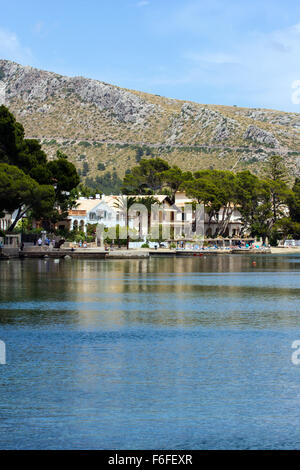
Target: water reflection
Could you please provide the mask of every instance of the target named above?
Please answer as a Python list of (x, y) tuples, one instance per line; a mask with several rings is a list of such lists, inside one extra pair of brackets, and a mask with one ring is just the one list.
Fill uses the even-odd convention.
[(227, 255), (175, 259), (74, 261), (32, 260), (0, 262), (0, 337), (7, 343), (8, 365), (0, 368), (0, 448), (93, 448), (167, 448), (294, 448), (300, 446), (299, 369), (290, 362), (292, 340), (300, 338), (299, 305), (300, 256), (257, 256), (255, 268), (252, 257)]
[(194, 258), (105, 261), (63, 261), (56, 263), (52, 260), (32, 260), (4, 262), (0, 265), (1, 299), (0, 304), (0, 324), (19, 322), (30, 324), (48, 323), (51, 327), (57, 323), (67, 323), (79, 328), (115, 328), (121, 325), (150, 324), (168, 326), (175, 325), (190, 326), (197, 325), (225, 327), (229, 325), (239, 327), (250, 325), (261, 328), (271, 326), (298, 325), (299, 310), (298, 306), (300, 270), (297, 257), (263, 256), (256, 257), (257, 266), (252, 265), (253, 257), (238, 256), (207, 256), (203, 258)]

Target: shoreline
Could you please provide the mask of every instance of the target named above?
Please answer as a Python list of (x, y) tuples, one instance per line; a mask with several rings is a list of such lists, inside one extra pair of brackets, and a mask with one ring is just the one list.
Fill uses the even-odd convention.
[(300, 255), (300, 247), (272, 247), (265, 249), (245, 249), (191, 250), (182, 250), (160, 249), (155, 250), (143, 249), (126, 249), (106, 251), (102, 249), (90, 248), (72, 250), (70, 249), (60, 250), (33, 249), (21, 251), (10, 249), (6, 250), (2, 250), (2, 257), (0, 254), (0, 260), (13, 259), (88, 259), (92, 260), (103, 259), (107, 260), (114, 259), (148, 259), (154, 257), (164, 257), (168, 258), (172, 257), (176, 258), (183, 257), (195, 257), (229, 255), (246, 255), (250, 256), (273, 255)]
[(271, 253), (274, 254), (288, 254), (286, 255), (295, 254), (300, 254), (300, 246), (298, 247), (271, 247)]

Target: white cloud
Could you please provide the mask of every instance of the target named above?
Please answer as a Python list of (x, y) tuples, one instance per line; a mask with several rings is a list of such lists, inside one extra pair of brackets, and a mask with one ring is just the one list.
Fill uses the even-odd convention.
[(6, 59), (21, 62), (32, 61), (33, 56), (32, 55), (31, 50), (27, 47), (22, 46), (16, 34), (8, 31), (4, 29), (0, 28), (0, 56), (2, 59)]

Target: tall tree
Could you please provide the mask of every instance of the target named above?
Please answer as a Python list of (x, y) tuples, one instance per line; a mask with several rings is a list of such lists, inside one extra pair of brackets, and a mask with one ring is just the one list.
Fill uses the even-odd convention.
[(191, 180), (193, 177), (191, 172), (183, 172), (178, 166), (174, 166), (160, 173), (162, 180), (163, 185), (169, 190), (168, 192), (173, 204), (175, 201), (175, 196), (177, 191), (183, 186), (184, 182)]
[(129, 210), (136, 202), (136, 197), (130, 196), (119, 196), (116, 201), (114, 205), (114, 207), (115, 207), (121, 211), (125, 216), (126, 230), (127, 235), (126, 240), (126, 245), (127, 251), (129, 248), (130, 237), (129, 232)]
[(289, 207), (290, 213), (292, 220), (296, 222), (300, 222), (300, 178), (296, 178), (295, 181), (294, 185), (292, 189), (292, 194), (289, 200)]
[[(11, 211), (17, 210), (17, 217), (9, 230), (12, 230), (19, 219), (24, 214), (24, 210), (31, 211), (34, 216), (50, 219), (56, 219), (64, 216), (64, 211), (69, 207), (68, 200), (71, 190), (75, 188), (79, 183), (79, 177), (75, 167), (72, 163), (67, 160), (67, 156), (58, 151), (56, 159), (48, 162), (47, 157), (40, 144), (37, 140), (29, 139), (24, 139), (24, 128), (14, 117), (5, 106), (0, 106), (0, 163), (12, 166), (10, 174), (15, 173), (17, 180), (22, 186), (23, 190), (27, 190), (26, 197), (16, 198), (9, 199), (9, 191), (1, 193), (1, 197), (0, 206), (6, 210), (9, 206)], [(7, 167), (2, 167), (2, 176), (3, 182), (8, 176), (9, 171)], [(41, 203), (37, 205), (36, 194), (40, 194)], [(9, 181), (10, 189), (13, 184), (11, 177)], [(23, 198), (24, 202), (22, 207), (19, 202)], [(51, 209), (48, 203), (52, 200), (53, 201)], [(28, 196), (32, 198), (31, 203), (28, 199)], [(23, 173), (18, 173), (16, 169), (20, 170)], [(22, 190), (20, 186), (18, 190)]]
[(282, 181), (286, 182), (288, 178), (288, 173), (284, 162), (284, 158), (282, 156), (278, 155), (271, 155), (267, 160), (265, 163), (265, 167), (264, 174), (265, 178), (272, 181)]
[(9, 228), (9, 231), (12, 231), (18, 221), (29, 211), (33, 211), (38, 215), (42, 216), (46, 213), (52, 210), (55, 202), (55, 192), (53, 186), (49, 185), (40, 185), (28, 175), (14, 165), (9, 165), (4, 163), (0, 163), (0, 215), (3, 215), (3, 211), (12, 212), (17, 211), (14, 221)]
[(186, 181), (183, 186), (186, 189), (187, 195), (194, 199), (199, 203), (204, 204), (205, 210), (209, 217), (208, 225), (210, 226), (214, 221), (217, 225), (216, 235), (225, 235), (227, 232), (229, 222), (232, 215), (237, 204), (237, 195), (236, 190), (237, 188), (236, 177), (231, 171), (209, 170), (202, 170), (194, 173), (194, 179), (190, 181)]
[(148, 196), (146, 197), (139, 197), (135, 198), (135, 203), (144, 205), (146, 207), (147, 211), (147, 222), (148, 228), (147, 226), (148, 235), (152, 234), (151, 233), (151, 223), (152, 209), (155, 204), (156, 206), (160, 205), (159, 201), (153, 196)]
[(159, 158), (154, 158), (152, 159), (142, 159), (139, 163), (139, 165), (135, 166), (130, 172), (125, 175), (122, 188), (122, 193), (130, 195), (154, 194), (161, 190), (163, 185), (163, 180), (162, 173), (170, 168), (169, 164), (165, 161)]
[(251, 173), (250, 171), (246, 170), (236, 174), (237, 181), (236, 190), (237, 192), (238, 208), (241, 215), (241, 220), (243, 223), (243, 232), (252, 232), (252, 225), (257, 222), (256, 217), (259, 205), (264, 202), (268, 202), (270, 195), (268, 189), (259, 178)]
[(270, 193), (270, 200), (272, 208), (272, 224), (274, 224), (282, 217), (286, 215), (286, 209), (288, 201), (291, 196), (291, 191), (287, 185), (286, 181), (288, 176), (283, 157), (277, 155), (273, 155), (269, 157), (266, 163), (265, 170), (265, 179), (269, 187)]

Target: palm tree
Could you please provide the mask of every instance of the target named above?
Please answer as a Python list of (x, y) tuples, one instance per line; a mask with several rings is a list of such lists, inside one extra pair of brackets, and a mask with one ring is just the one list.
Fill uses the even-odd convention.
[(119, 196), (117, 200), (114, 205), (114, 207), (118, 208), (120, 211), (126, 214), (126, 225), (127, 237), (127, 241), (126, 245), (128, 251), (129, 248), (129, 242), (130, 240), (128, 228), (129, 228), (129, 210), (131, 206), (136, 203), (136, 197), (134, 196)]
[(155, 196), (143, 196), (136, 198), (136, 203), (144, 205), (146, 207), (148, 216), (148, 235), (150, 235), (151, 231), (151, 214), (152, 206), (155, 205), (161, 205), (161, 203), (155, 197)]

